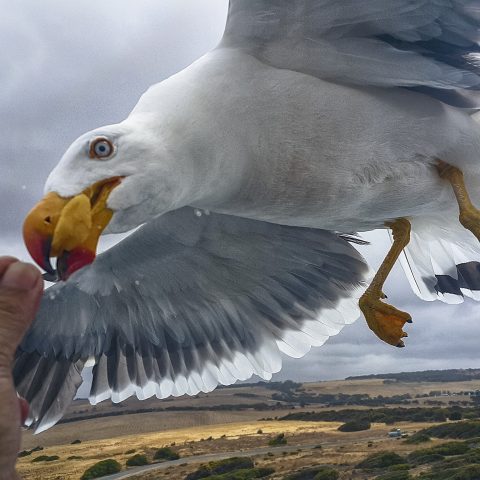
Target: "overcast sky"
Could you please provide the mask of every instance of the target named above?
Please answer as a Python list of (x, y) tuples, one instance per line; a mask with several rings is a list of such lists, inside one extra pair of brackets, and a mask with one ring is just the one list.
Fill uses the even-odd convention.
[[(216, 45), (222, 33), (226, 16), (227, 0), (132, 0), (98, 1), (26, 0), (15, 2), (0, 0), (1, 11), (0, 22), (0, 195), (0, 254), (12, 254), (24, 259), (29, 259), (21, 241), (21, 226), (24, 216), (40, 197), (47, 175), (73, 140), (87, 130), (122, 120), (148, 86), (175, 73)], [(407, 348), (397, 349), (382, 343), (373, 336), (362, 318), (320, 348), (314, 349), (301, 360), (286, 359), (283, 371), (276, 375), (277, 379), (315, 380), (337, 378), (358, 374), (439, 368), (478, 367), (480, 323), (478, 306), (471, 302), (455, 306), (419, 301), (410, 290), (403, 272), (398, 267), (389, 280), (385, 291), (396, 306), (412, 313), (414, 324), (408, 326)], [(367, 234), (374, 243), (362, 250), (373, 266), (377, 266), (388, 247), (386, 233)]]

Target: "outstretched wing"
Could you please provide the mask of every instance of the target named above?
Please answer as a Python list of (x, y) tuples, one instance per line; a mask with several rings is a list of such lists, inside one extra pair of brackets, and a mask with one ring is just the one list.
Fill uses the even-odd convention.
[(473, 90), (480, 90), (479, 63), (475, 55), (479, 53), (480, 1), (475, 0), (235, 0), (230, 0), (228, 19), (225, 34), (219, 47), (240, 48), (272, 66), (303, 72), (325, 79), (349, 84), (390, 87), (395, 86), (415, 88), (459, 107), (480, 107), (480, 102)]
[(211, 391), (218, 383), (229, 384), (256, 374), (266, 379), (281, 368), (280, 351), (299, 358), (313, 345), (320, 345), (358, 317), (359, 313), (356, 302), (368, 271), (366, 264), (346, 238), (329, 231), (284, 226), (217, 214), (197, 216), (192, 208), (184, 208), (167, 214), (144, 226), (119, 244), (98, 257), (94, 263), (46, 291), (39, 314), (18, 351), (14, 374), (18, 390), (31, 404), (31, 421), (40, 432), (58, 421), (81, 383), (80, 373), (87, 360), (95, 360), (90, 396), (92, 404), (111, 397), (115, 403), (135, 394), (141, 399), (156, 395), (160, 398)]

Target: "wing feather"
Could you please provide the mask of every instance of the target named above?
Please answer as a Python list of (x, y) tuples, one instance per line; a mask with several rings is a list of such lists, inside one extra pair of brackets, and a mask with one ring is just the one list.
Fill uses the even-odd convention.
[(480, 104), (479, 97), (471, 91), (480, 89), (479, 46), (480, 0), (288, 0), (230, 0), (228, 19), (224, 36), (219, 48), (237, 48), (274, 67), (299, 71), (328, 80), (357, 85), (414, 88), (460, 108), (477, 108)]
[(132, 395), (142, 399), (154, 395), (160, 398), (210, 391), (219, 383), (228, 384), (249, 378), (254, 373), (268, 380), (281, 366), (280, 351), (295, 357), (303, 356), (314, 345), (320, 345), (359, 315), (356, 301), (365, 282), (368, 269), (360, 254), (344, 238), (333, 232), (273, 224), (217, 214), (195, 216), (193, 209), (185, 208), (165, 215), (146, 225), (116, 246), (98, 257), (94, 263), (46, 291), (39, 314), (19, 349), (15, 370), (15, 379), (18, 390), (32, 405), (32, 422), (41, 428), (57, 421), (73, 397), (79, 374), (84, 364), (94, 359), (89, 399), (94, 403), (110, 398), (116, 403)]

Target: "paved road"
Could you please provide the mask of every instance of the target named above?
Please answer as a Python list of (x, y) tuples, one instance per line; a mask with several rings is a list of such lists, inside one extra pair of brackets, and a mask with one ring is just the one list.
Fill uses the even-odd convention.
[[(264, 447), (247, 450), (218, 453), (186, 457), (176, 460), (140, 467), (133, 467), (127, 471), (103, 477), (102, 480), (121, 480), (130, 478), (135, 475), (141, 474), (158, 470), (164, 470), (171, 467), (180, 465), (202, 463), (220, 460), (233, 457), (241, 457), (265, 455), (270, 452), (278, 453), (287, 452), (294, 452), (300, 450), (310, 450), (315, 448), (318, 444), (310, 445), (295, 445), (280, 447)], [(379, 438), (378, 433), (374, 436), (363, 438), (361, 440), (357, 439), (348, 442), (342, 441), (333, 441), (321, 443), (322, 447), (326, 447), (340, 444), (345, 445), (377, 439)]]

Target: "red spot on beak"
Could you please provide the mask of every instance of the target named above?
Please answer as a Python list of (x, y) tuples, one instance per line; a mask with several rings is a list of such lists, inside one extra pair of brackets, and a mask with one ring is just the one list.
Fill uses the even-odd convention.
[(96, 254), (95, 252), (83, 247), (78, 247), (69, 251), (65, 251), (57, 260), (57, 268), (59, 279), (65, 281), (76, 271), (91, 263), (95, 260)]

